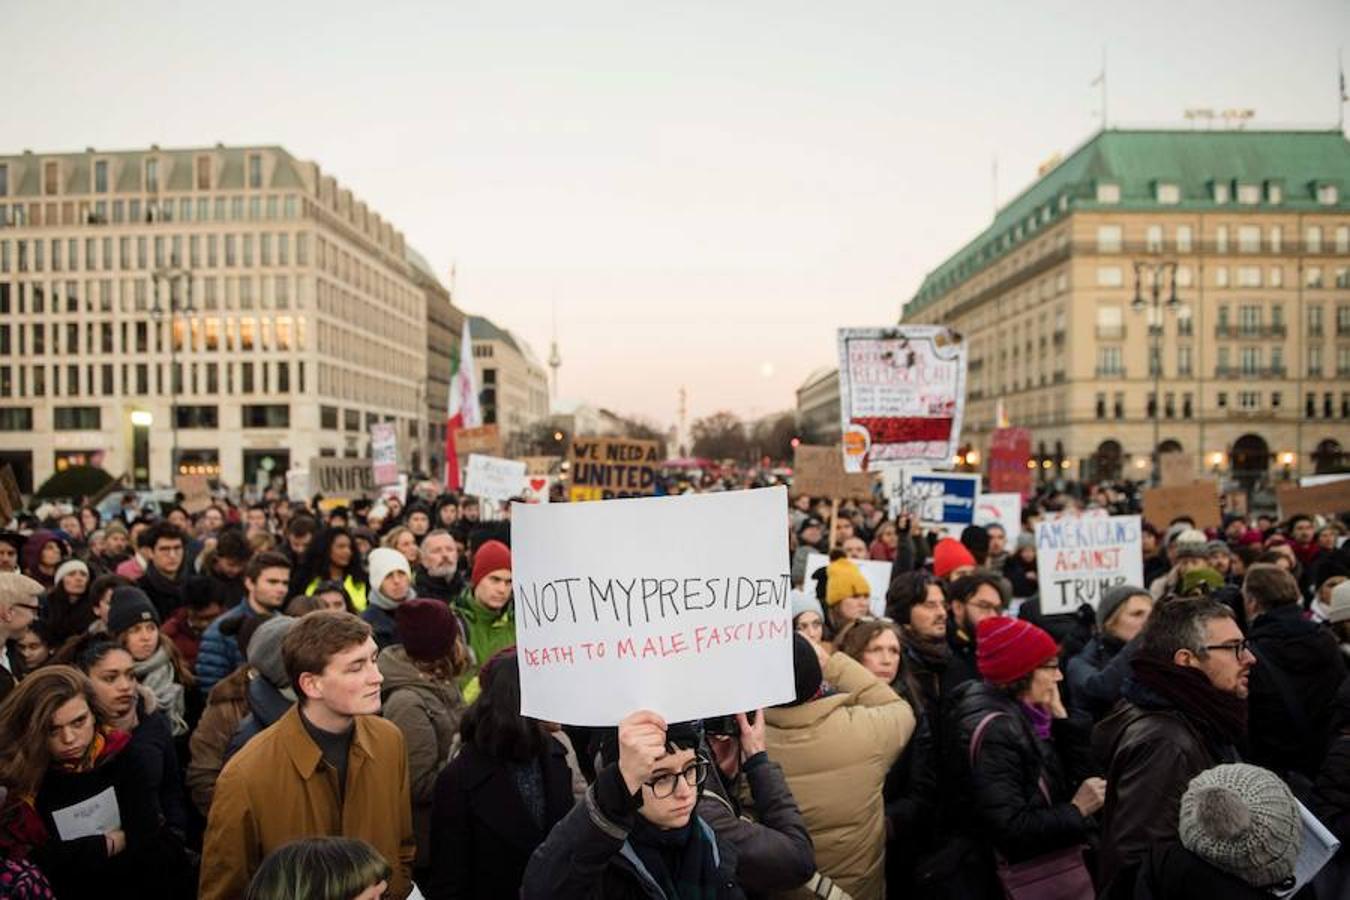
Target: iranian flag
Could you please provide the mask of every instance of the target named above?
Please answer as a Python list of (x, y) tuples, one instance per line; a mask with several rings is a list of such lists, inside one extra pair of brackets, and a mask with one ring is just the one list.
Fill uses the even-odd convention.
[(481, 411), (478, 399), (478, 389), (474, 372), (472, 344), (469, 319), (465, 317), (459, 354), (451, 357), (452, 370), (450, 375), (445, 454), (446, 466), (445, 483), (448, 490), (460, 490), (460, 469), (454, 432), (458, 429), (481, 426)]

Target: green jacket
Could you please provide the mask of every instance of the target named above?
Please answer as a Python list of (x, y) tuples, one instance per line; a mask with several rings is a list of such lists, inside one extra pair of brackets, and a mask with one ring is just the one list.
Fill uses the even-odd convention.
[(467, 633), (466, 638), (473, 655), (470, 668), (462, 677), (463, 683), (467, 683), (494, 654), (503, 649), (515, 645), (516, 639), (513, 602), (509, 602), (499, 613), (488, 609), (478, 602), (469, 587), (456, 601), (455, 608), (465, 625)]

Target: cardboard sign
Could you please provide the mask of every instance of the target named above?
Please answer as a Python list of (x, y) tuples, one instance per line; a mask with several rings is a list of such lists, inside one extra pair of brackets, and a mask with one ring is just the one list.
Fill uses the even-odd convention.
[(208, 478), (204, 475), (180, 475), (175, 478), (175, 489), (184, 495), (181, 506), (190, 515), (195, 515), (203, 511), (211, 506), (212, 500)]
[(1222, 506), (1225, 513), (1246, 517), (1249, 511), (1249, 499), (1246, 491), (1239, 490), (1225, 492), (1222, 499)]
[(1015, 548), (1016, 541), (1022, 530), (1021, 524), (1022, 496), (1017, 493), (980, 493), (975, 508), (974, 524), (984, 526), (996, 524), (1003, 526), (1009, 553)]
[(351, 499), (375, 493), (376, 487), (371, 460), (363, 458), (352, 459), (331, 457), (313, 457), (309, 463), (310, 487), (327, 498)]
[(840, 374), (841, 430), (846, 434), (857, 427), (863, 430), (867, 447), (865, 468), (870, 470), (891, 465), (948, 466), (959, 445), (965, 393), (966, 344), (960, 334), (944, 326), (908, 325), (884, 328), (845, 328), (838, 331)]
[(1173, 519), (1180, 516), (1189, 516), (1200, 530), (1221, 527), (1222, 519), (1219, 506), (1219, 494), (1214, 481), (1194, 481), (1188, 484), (1145, 489), (1142, 498), (1143, 518), (1160, 530), (1166, 530)]
[(508, 501), (521, 493), (525, 477), (525, 464), (522, 462), (477, 454), (469, 455), (464, 491), (467, 495), (497, 501)]
[(542, 476), (553, 475), (558, 472), (562, 459), (558, 456), (526, 456), (518, 458), (526, 464), (526, 474)]
[(1042, 614), (1072, 613), (1086, 603), (1095, 609), (1106, 591), (1120, 584), (1143, 586), (1141, 519), (1136, 515), (1127, 516), (1067, 517), (1036, 524), (1037, 574)]
[(869, 473), (850, 474), (844, 471), (842, 456), (837, 447), (800, 445), (795, 448), (792, 487), (792, 496), (806, 496), (818, 498), (867, 500), (872, 499), (876, 475)]
[(1182, 452), (1167, 452), (1159, 454), (1160, 476), (1160, 484), (1165, 487), (1172, 486), (1188, 486), (1196, 481), (1195, 459), (1193, 454)]
[(398, 477), (397, 439), (394, 422), (373, 423), (370, 430), (373, 476), (377, 486), (382, 486), (394, 483)]
[(998, 428), (992, 432), (987, 464), (990, 490), (997, 493), (1018, 492), (1024, 500), (1033, 490), (1033, 473), (1026, 465), (1031, 456), (1031, 432), (1024, 428)]
[(661, 447), (658, 441), (622, 438), (582, 437), (573, 439), (570, 452), (570, 498), (573, 502), (627, 497), (650, 496), (656, 493), (658, 471), (662, 460)]
[(499, 457), (503, 455), (503, 446), (499, 426), (492, 424), (473, 428), (457, 429), (455, 433), (456, 454), (462, 457), (475, 453)]
[(1295, 514), (1335, 516), (1350, 510), (1350, 479), (1343, 479), (1307, 487), (1286, 483), (1277, 484), (1276, 491), (1281, 517), (1286, 518)]
[(527, 468), (526, 474), (523, 479), (524, 485), (520, 494), (520, 499), (527, 503), (550, 503), (550, 491), (553, 480), (549, 475), (533, 475), (529, 473)]
[(522, 695), (521, 714), (545, 721), (591, 726), (612, 726), (636, 709), (652, 709), (671, 723), (777, 705), (794, 697), (789, 565), (783, 530), (786, 491), (779, 488), (575, 504), (513, 506), (513, 588)]
[(7, 523), (15, 514), (23, 509), (23, 501), (11, 464), (0, 465), (0, 520)]
[[(866, 560), (852, 560), (867, 582), (871, 591), (869, 599), (869, 613), (879, 618), (886, 615), (886, 594), (890, 583), (891, 561)], [(812, 553), (807, 556), (805, 585), (808, 592), (814, 597), (814, 582), (812, 575), (818, 570), (827, 566), (830, 561), (825, 554)]]
[(917, 516), (924, 525), (949, 526), (959, 529), (974, 522), (975, 505), (980, 495), (980, 475), (934, 472), (920, 470), (904, 469), (899, 471), (887, 470), (884, 474), (884, 485), (892, 518), (901, 515)]

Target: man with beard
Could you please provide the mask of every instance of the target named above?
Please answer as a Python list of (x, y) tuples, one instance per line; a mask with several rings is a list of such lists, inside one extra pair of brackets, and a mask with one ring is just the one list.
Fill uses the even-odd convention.
[(449, 532), (443, 529), (435, 529), (427, 534), (421, 545), (420, 563), (417, 567), (415, 578), (415, 589), (418, 597), (439, 599), (447, 603), (453, 603), (464, 591), (464, 581), (459, 572), (458, 560), (459, 556), (456, 542)]
[(136, 585), (147, 595), (158, 611), (161, 621), (168, 619), (184, 602), (182, 593), (188, 568), (185, 564), (186, 536), (182, 529), (168, 520), (152, 525), (144, 540), (144, 546), (148, 549), (149, 565)]
[(980, 621), (991, 616), (1001, 615), (1007, 601), (1003, 580), (997, 576), (982, 573), (963, 576), (952, 582), (948, 588), (951, 610), (951, 625), (948, 629), (946, 638), (954, 654), (962, 658), (974, 672), (975, 666), (976, 631)]
[(934, 726), (942, 724), (945, 698), (958, 686), (976, 678), (975, 669), (965, 658), (954, 654), (948, 640), (949, 611), (943, 582), (924, 572), (912, 572), (899, 576), (892, 581), (887, 593), (887, 615), (901, 625), (904, 635), (905, 665), (918, 684), (923, 712)]

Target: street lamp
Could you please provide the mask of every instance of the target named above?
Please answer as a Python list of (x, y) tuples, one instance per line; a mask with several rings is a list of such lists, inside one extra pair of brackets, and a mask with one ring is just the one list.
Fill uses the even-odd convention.
[[(1133, 263), (1135, 278), (1135, 289), (1131, 307), (1136, 314), (1150, 306), (1154, 310), (1153, 321), (1149, 323), (1150, 349), (1150, 365), (1153, 377), (1153, 399), (1152, 483), (1155, 487), (1160, 481), (1160, 461), (1158, 452), (1161, 408), (1160, 382), (1163, 365), (1161, 348), (1163, 332), (1162, 311), (1176, 311), (1180, 305), (1176, 292), (1176, 280), (1177, 263), (1173, 261), (1151, 262), (1136, 259)], [(1146, 270), (1150, 273), (1150, 299), (1146, 301), (1142, 291), (1143, 274)], [(1162, 302), (1162, 283), (1170, 271), (1171, 284), (1168, 299)]]
[[(171, 439), (171, 477), (177, 477), (179, 455), (177, 402), (179, 390), (179, 376), (174, 328), (176, 314), (181, 312), (191, 316), (196, 312), (192, 295), (192, 276), (191, 271), (177, 267), (155, 269), (151, 274), (154, 287), (154, 302), (149, 314), (158, 321), (166, 313), (160, 301), (160, 284), (166, 280), (169, 284), (169, 302), (168, 306), (169, 340), (171, 358), (170, 381), (171, 407), (170, 411)], [(186, 298), (184, 304), (179, 305), (177, 285), (180, 280), (186, 280)], [(190, 324), (185, 334), (191, 334)]]

